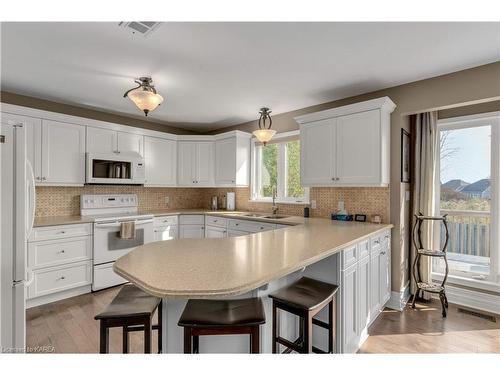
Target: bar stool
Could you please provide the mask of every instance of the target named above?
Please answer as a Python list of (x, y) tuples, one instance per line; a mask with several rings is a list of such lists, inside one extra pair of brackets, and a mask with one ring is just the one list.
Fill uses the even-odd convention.
[(261, 299), (259, 298), (247, 298), (249, 299), (225, 300), (189, 300), (179, 320), (178, 325), (184, 328), (184, 353), (199, 353), (199, 336), (210, 335), (225, 335), (250, 334), (250, 353), (260, 353), (260, 325), (265, 323), (265, 315)]
[[(144, 331), (144, 349), (145, 353), (151, 353), (152, 331), (154, 329), (158, 330), (158, 351), (162, 352), (162, 308), (161, 299), (148, 294), (132, 284), (125, 284), (105, 310), (94, 317), (100, 321), (100, 353), (109, 353), (109, 328), (116, 327), (122, 327), (123, 333), (123, 353), (128, 353), (129, 347), (129, 332), (140, 331)], [(158, 307), (158, 325), (152, 325), (152, 316)]]
[[(336, 294), (339, 286), (312, 279), (307, 277), (304, 277), (287, 287), (283, 288), (268, 296), (273, 299), (273, 353), (277, 353), (279, 344), (283, 345), (288, 348), (282, 353), (289, 353), (293, 351), (303, 353), (335, 353), (336, 325), (335, 317), (336, 303)], [(299, 335), (298, 339), (292, 342), (280, 336), (279, 328), (280, 326), (278, 309), (283, 310), (296, 315), (299, 317)], [(326, 352), (312, 345), (312, 328), (313, 324), (328, 330), (328, 352)], [(329, 313), (328, 324), (315, 318), (315, 317), (327, 304)]]

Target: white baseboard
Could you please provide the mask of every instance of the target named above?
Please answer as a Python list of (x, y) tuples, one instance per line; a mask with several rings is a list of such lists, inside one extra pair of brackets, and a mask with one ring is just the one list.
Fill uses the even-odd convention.
[(453, 303), (458, 305), (496, 314), (500, 314), (500, 296), (462, 288), (456, 286), (446, 285), (446, 295), (450, 303)]
[(403, 310), (407, 303), (410, 297), (409, 288), (409, 283), (402, 292), (396, 292), (392, 291), (391, 294), (390, 298), (386, 305), (388, 308), (399, 311), (403, 311)]
[(26, 308), (34, 307), (54, 302), (68, 298), (91, 292), (91, 288), (90, 284), (85, 286), (79, 287), (72, 289), (56, 293), (46, 295), (29, 299), (26, 302)]

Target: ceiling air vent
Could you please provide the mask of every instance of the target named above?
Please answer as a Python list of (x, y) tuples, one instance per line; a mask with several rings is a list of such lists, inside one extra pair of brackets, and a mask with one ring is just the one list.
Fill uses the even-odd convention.
[(160, 22), (138, 21), (125, 22), (123, 21), (119, 23), (120, 28), (121, 27), (135, 35), (141, 35), (145, 37), (149, 36), (160, 24)]

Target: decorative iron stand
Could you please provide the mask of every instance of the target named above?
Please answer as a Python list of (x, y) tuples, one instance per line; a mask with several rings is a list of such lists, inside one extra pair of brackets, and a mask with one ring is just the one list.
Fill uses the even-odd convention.
[[(423, 292), (427, 292), (439, 295), (442, 307), (442, 316), (445, 317), (447, 316), (448, 301), (446, 296), (445, 287), (445, 283), (447, 279), (449, 270), (446, 254), (446, 252), (449, 240), (449, 234), (446, 215), (442, 216), (426, 216), (421, 213), (418, 215), (414, 215), (416, 220), (413, 229), (412, 238), (414, 246), (417, 252), (412, 268), (414, 281), (417, 288), (413, 296), (412, 303), (412, 308), (415, 308), (416, 297), (417, 297), (421, 291), (423, 296)], [(445, 229), (445, 241), (442, 249), (440, 250), (424, 249), (422, 238), (422, 225), (425, 220), (436, 221), (441, 221)], [(423, 282), (421, 277), (420, 268), (420, 261), (422, 256), (443, 259), (445, 263), (445, 273), (441, 284)]]

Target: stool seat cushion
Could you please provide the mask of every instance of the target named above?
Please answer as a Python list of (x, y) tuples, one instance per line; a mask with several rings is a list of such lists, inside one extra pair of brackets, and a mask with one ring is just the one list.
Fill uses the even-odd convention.
[(249, 326), (265, 324), (265, 315), (261, 299), (259, 298), (247, 298), (249, 299), (225, 300), (199, 300), (193, 299), (189, 300), (182, 314), (178, 323), (179, 326), (195, 328), (206, 327), (233, 326)]
[(330, 298), (337, 292), (338, 286), (313, 279), (307, 277), (303, 277), (296, 282), (269, 295), (270, 298), (288, 305), (301, 309), (311, 310), (317, 307)]
[(102, 319), (123, 318), (145, 315), (152, 314), (155, 310), (161, 301), (162, 300), (143, 291), (136, 286), (131, 284), (125, 284), (109, 305), (108, 305), (103, 312), (95, 316), (96, 320)]

